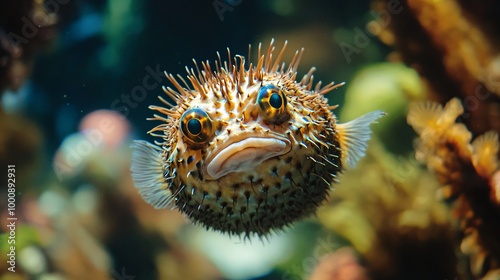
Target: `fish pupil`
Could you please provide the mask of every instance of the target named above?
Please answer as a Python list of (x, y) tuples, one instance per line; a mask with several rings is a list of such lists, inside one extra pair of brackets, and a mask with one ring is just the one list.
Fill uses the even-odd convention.
[(187, 127), (190, 133), (194, 135), (196, 135), (200, 133), (202, 128), (201, 123), (198, 119), (192, 119), (188, 121)]
[(275, 93), (274, 93), (270, 96), (269, 100), (269, 104), (273, 107), (277, 109), (279, 109), (282, 105), (283, 102), (281, 96), (279, 94)]

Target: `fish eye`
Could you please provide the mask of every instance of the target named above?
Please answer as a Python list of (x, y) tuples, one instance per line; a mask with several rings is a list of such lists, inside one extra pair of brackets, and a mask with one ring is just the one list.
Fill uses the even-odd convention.
[(272, 94), (269, 99), (269, 103), (273, 108), (278, 109), (282, 106), (283, 100), (282, 102), (282, 97), (276, 93), (272, 93)]
[(195, 118), (191, 119), (187, 122), (187, 130), (188, 130), (190, 134), (197, 135), (200, 133), (201, 133), (202, 128), (201, 126), (201, 122), (197, 119), (193, 119)]
[(277, 87), (273, 85), (268, 85), (261, 87), (258, 93), (257, 101), (262, 111), (268, 119), (274, 119), (278, 118), (284, 114), (286, 109), (286, 99), (282, 91)]
[(186, 110), (181, 117), (181, 130), (184, 135), (190, 140), (196, 143), (202, 143), (206, 142), (213, 132), (212, 125), (212, 121), (207, 113), (201, 109), (197, 108)]

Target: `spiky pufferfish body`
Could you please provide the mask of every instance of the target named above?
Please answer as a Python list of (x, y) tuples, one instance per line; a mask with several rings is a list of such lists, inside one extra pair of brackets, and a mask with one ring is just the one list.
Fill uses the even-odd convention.
[(274, 48), (272, 41), (266, 55), (261, 55), (259, 46), (258, 62), (255, 67), (250, 64), (247, 70), (243, 56), (236, 56), (234, 63), (216, 60), (216, 71), (212, 71), (209, 62), (202, 63), (202, 70), (188, 70), (188, 77), (191, 87), (182, 79), (184, 87), (171, 75), (167, 76), (176, 89), (164, 88), (167, 95), (176, 102), (176, 106), (160, 98), (170, 109), (154, 106), (149, 107), (168, 117), (156, 115), (153, 119), (164, 122), (153, 129), (150, 133), (163, 139), (160, 148), (143, 141), (136, 141), (132, 165), (132, 175), (136, 185), (147, 202), (158, 208), (163, 208), (173, 205), (192, 220), (210, 228), (237, 235), (256, 233), (261, 236), (312, 214), (327, 196), (331, 184), (345, 165), (352, 166), (363, 156), (370, 134), (369, 125), (384, 114), (379, 111), (370, 113), (349, 123), (337, 125), (335, 116), (323, 95), (339, 86), (332, 83), (322, 88), (319, 82), (313, 90), (313, 68), (300, 82), (296, 81), (296, 72), (302, 51), (296, 53), (287, 69), (279, 63), (286, 47), (286, 42), (276, 60), (271, 59)]

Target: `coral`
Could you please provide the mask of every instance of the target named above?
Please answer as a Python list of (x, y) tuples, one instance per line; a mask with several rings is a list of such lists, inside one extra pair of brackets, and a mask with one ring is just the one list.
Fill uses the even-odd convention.
[[(498, 160), (499, 151), (498, 136), (500, 129), (500, 50), (498, 46), (500, 38), (497, 28), (500, 23), (500, 2), (491, 0), (479, 1), (452, 0), (448, 1), (428, 1), (406, 0), (400, 2), (402, 9), (390, 13), (384, 29), (377, 34), (384, 43), (395, 46), (398, 54), (391, 57), (401, 60), (418, 71), (428, 88), (428, 98), (447, 106), (427, 102), (412, 105), (407, 119), (418, 135), (416, 157), (434, 172), (442, 186), (439, 191), (440, 197), (451, 204), (453, 217), (460, 223), (457, 233), (461, 241), (459, 248), (469, 264), (468, 276), (472, 278), (498, 279), (500, 260), (500, 218)], [(373, 0), (373, 6), (379, 13), (388, 15), (391, 0)]]
[[(23, 117), (12, 115), (3, 115), (0, 111), (0, 166), (15, 165), (18, 180), (16, 185), (18, 190), (24, 190), (29, 187), (32, 182), (30, 180), (40, 163), (42, 146), (42, 135), (40, 129), (30, 121)], [(7, 182), (7, 174), (3, 173), (0, 178), (3, 182)], [(0, 192), (1, 193), (7, 189), (1, 189)]]
[(493, 31), (494, 27), (500, 26), (499, 19), (500, 3), (494, 0), (482, 1), (419, 1), (411, 0), (401, 1), (401, 9), (396, 13), (390, 14), (390, 4), (395, 1), (385, 0), (375, 0), (372, 5), (378, 12), (389, 14), (386, 29), (379, 33), (379, 38), (387, 44), (395, 46), (402, 60), (410, 66), (418, 71), (429, 86), (430, 98), (443, 104), (455, 96), (464, 101), (465, 113), (461, 118), (473, 135), (478, 135), (490, 130), (500, 131), (500, 50), (497, 45), (500, 40), (500, 33)]
[(38, 49), (52, 42), (55, 37), (55, 28), (57, 21), (56, 14), (47, 10), (43, 0), (23, 0), (21, 1), (11, 2), (5, 1), (0, 4), (0, 97), (5, 89), (18, 89), (22, 83), (30, 74), (34, 61), (34, 57)]
[(446, 207), (439, 202), (434, 195), (438, 186), (437, 182), (426, 172), (418, 168), (416, 162), (405, 158), (395, 159), (372, 140), (366, 160), (357, 168), (348, 172), (342, 176), (340, 185), (332, 192), (332, 199), (329, 205), (321, 208), (318, 217), (323, 226), (345, 238), (360, 255), (370, 279), (454, 279), (459, 274), (456, 270), (457, 260), (454, 254), (453, 235)]
[(471, 141), (472, 135), (464, 124), (455, 121), (465, 111), (458, 99), (454, 98), (443, 107), (433, 102), (424, 102), (412, 104), (408, 114), (408, 122), (420, 136), (416, 143), (417, 159), (425, 163), (436, 175), (442, 186), (440, 193), (444, 199), (453, 201), (453, 216), (460, 221), (460, 229), (463, 234), (460, 248), (463, 254), (470, 256), (471, 272), (474, 277), (484, 277), (488, 273), (500, 269), (500, 202), (498, 198), (498, 178), (493, 176), (497, 173), (500, 165), (498, 158), (499, 147), (498, 134), (491, 131), (484, 134)]
[(320, 262), (313, 272), (309, 280), (369, 280), (366, 274), (365, 270), (357, 261), (354, 253), (352, 249), (348, 248), (341, 248), (335, 252), (324, 257)]

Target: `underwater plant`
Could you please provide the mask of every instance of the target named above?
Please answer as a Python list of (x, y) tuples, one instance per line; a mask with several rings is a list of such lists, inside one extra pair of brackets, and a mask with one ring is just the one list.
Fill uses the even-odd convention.
[(456, 123), (456, 119), (465, 112), (459, 100), (455, 98), (448, 102), (444, 108), (439, 104), (431, 102), (412, 103), (408, 116), (408, 122), (420, 136), (416, 143), (416, 157), (435, 173), (438, 179), (443, 186), (440, 191), (442, 198), (452, 202), (453, 216), (459, 220), (459, 227), (462, 233), (460, 248), (461, 252), (470, 257), (471, 271), (474, 276), (484, 276), (486, 280), (493, 275), (499, 276), (500, 244), (500, 192), (498, 181), (494, 177), (499, 172), (500, 164), (498, 157), (500, 146), (498, 139), (498, 133), (491, 131), (477, 137), (471, 143), (472, 135), (464, 124)]
[[(455, 242), (458, 274), (463, 279), (498, 279), (500, 258), (499, 238), (500, 234), (499, 175), (499, 153), (498, 134), (500, 130), (500, 91), (498, 80), (500, 76), (498, 44), (499, 34), (496, 29), (499, 24), (498, 12), (500, 7), (499, 1), (401, 1), (401, 9), (396, 13), (388, 14), (388, 9), (393, 1), (374, 0), (373, 9), (381, 15), (388, 15), (376, 34), (383, 42), (397, 49), (389, 58), (394, 62), (403, 62), (416, 70), (420, 75), (428, 96), (410, 99), (419, 101), (411, 105), (407, 119), (419, 136), (416, 142), (416, 158), (432, 171), (441, 185), (438, 192), (441, 199), (451, 206), (452, 222), (459, 223), (454, 233), (460, 242)], [(427, 99), (439, 102), (421, 101)]]

